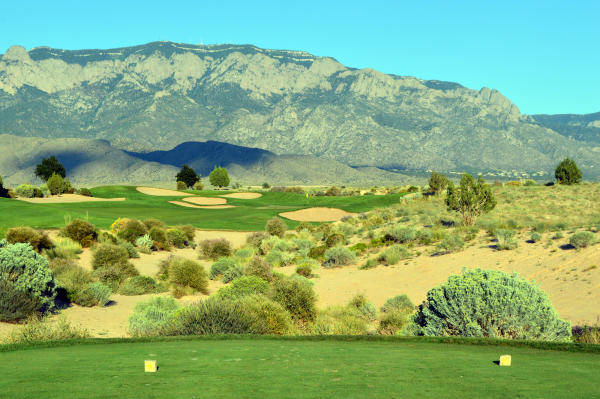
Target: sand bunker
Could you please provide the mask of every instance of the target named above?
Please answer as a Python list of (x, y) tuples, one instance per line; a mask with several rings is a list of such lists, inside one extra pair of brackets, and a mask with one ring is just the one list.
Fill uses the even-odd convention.
[(232, 208), (236, 206), (230, 205), (223, 205), (203, 206), (195, 205), (193, 204), (180, 201), (167, 201), (170, 203), (181, 206), (190, 208), (207, 209), (223, 209)]
[(197, 205), (222, 205), (227, 203), (227, 200), (222, 198), (204, 197), (188, 197), (183, 199), (183, 201), (189, 202), (194, 204)]
[(103, 198), (91, 197), (74, 194), (63, 194), (59, 196), (53, 196), (45, 198), (16, 198), (19, 200), (32, 203), (73, 203), (80, 202), (119, 201), (124, 201), (126, 198)]
[(136, 190), (142, 193), (147, 195), (160, 196), (189, 196), (194, 194), (192, 194), (186, 193), (178, 191), (158, 188), (150, 187), (136, 187)]
[(262, 194), (258, 193), (254, 193), (249, 192), (245, 193), (234, 193), (223, 195), (220, 196), (223, 197), (237, 199), (256, 199), (262, 197)]
[(327, 222), (340, 220), (344, 217), (353, 215), (353, 214), (337, 208), (315, 207), (313, 208), (309, 208), (296, 211), (280, 213), (279, 215), (291, 220), (311, 222)]

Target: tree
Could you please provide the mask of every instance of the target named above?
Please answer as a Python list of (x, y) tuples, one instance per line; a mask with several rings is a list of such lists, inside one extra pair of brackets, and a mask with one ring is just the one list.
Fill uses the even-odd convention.
[(433, 171), (429, 180), (429, 185), (430, 189), (435, 195), (439, 194), (447, 188), (449, 180), (445, 175)]
[(214, 170), (210, 173), (209, 178), (211, 185), (216, 186), (220, 188), (222, 187), (226, 187), (229, 185), (230, 181), (227, 170), (224, 168), (215, 166)]
[(59, 174), (63, 179), (66, 175), (66, 171), (64, 167), (58, 160), (55, 156), (51, 156), (48, 158), (44, 158), (41, 163), (36, 166), (35, 171), (35, 175), (42, 179), (42, 180), (47, 181), (54, 174)]
[(185, 183), (188, 188), (192, 188), (196, 182), (197, 182), (201, 179), (192, 168), (185, 164), (184, 164), (179, 172), (176, 176), (176, 181), (180, 181)]
[(464, 225), (473, 225), (477, 217), (492, 210), (497, 205), (490, 188), (479, 175), (477, 182), (470, 174), (464, 174), (461, 179), (459, 188), (455, 187), (453, 183), (449, 180), (447, 191), (446, 204), (449, 211), (456, 211), (462, 214)]
[(581, 182), (582, 175), (574, 160), (567, 157), (562, 161), (558, 165), (555, 170), (555, 177), (558, 183), (568, 185), (577, 184)]
[(53, 173), (50, 178), (47, 179), (47, 185), (48, 189), (52, 195), (58, 195), (64, 193), (66, 187), (64, 179), (59, 174)]
[(1, 176), (0, 177), (0, 197), (9, 197), (9, 194), (7, 189), (3, 187), (3, 180)]
[(557, 341), (569, 341), (571, 334), (570, 323), (559, 319), (546, 293), (517, 274), (510, 275), (504, 272), (477, 269), (463, 272), (463, 274), (450, 276), (447, 282), (429, 291), (426, 299), (415, 316), (416, 335), (439, 336), (493, 337), (508, 339)]

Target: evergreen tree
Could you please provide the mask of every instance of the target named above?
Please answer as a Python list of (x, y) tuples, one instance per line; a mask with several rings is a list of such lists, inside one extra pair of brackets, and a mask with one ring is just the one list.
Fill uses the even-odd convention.
[(477, 217), (492, 210), (497, 205), (490, 188), (481, 177), (476, 180), (469, 174), (464, 174), (461, 179), (459, 188), (455, 187), (453, 183), (449, 182), (447, 190), (446, 204), (449, 211), (457, 211), (462, 215), (464, 224), (469, 225), (474, 224)]
[(35, 175), (42, 179), (42, 180), (47, 181), (54, 174), (60, 175), (63, 179), (66, 175), (66, 171), (64, 167), (58, 160), (55, 156), (50, 156), (49, 158), (45, 158), (36, 166), (35, 171)]
[(429, 180), (429, 187), (432, 192), (437, 195), (444, 191), (448, 187), (449, 179), (444, 175), (433, 171)]
[(201, 179), (192, 168), (185, 164), (184, 164), (179, 172), (176, 176), (176, 181), (180, 181), (185, 183), (188, 188), (192, 188), (196, 182), (197, 182)]
[(558, 183), (568, 185), (577, 184), (581, 182), (582, 175), (574, 160), (567, 157), (556, 167), (555, 172), (555, 176)]

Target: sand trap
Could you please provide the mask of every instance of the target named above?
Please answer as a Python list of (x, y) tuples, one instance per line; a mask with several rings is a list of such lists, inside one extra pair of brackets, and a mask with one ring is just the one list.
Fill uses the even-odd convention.
[(123, 201), (126, 199), (124, 197), (120, 198), (105, 198), (91, 197), (74, 194), (63, 194), (59, 196), (53, 196), (45, 198), (16, 198), (19, 200), (32, 203), (70, 203), (83, 202), (118, 201)]
[(249, 192), (245, 193), (235, 193), (223, 195), (220, 196), (223, 197), (237, 199), (256, 199), (262, 197), (262, 194), (258, 193), (254, 193)]
[(327, 222), (340, 220), (344, 217), (353, 215), (353, 214), (337, 208), (315, 207), (313, 208), (309, 208), (296, 211), (280, 213), (279, 215), (291, 220), (311, 222)]
[(195, 205), (193, 204), (180, 201), (167, 201), (170, 203), (181, 206), (190, 208), (207, 209), (223, 209), (232, 208), (236, 206), (230, 205), (223, 205), (203, 206)]
[(189, 196), (194, 194), (185, 193), (178, 191), (158, 188), (150, 187), (136, 187), (136, 190), (142, 193), (147, 195), (160, 196)]
[(189, 202), (198, 205), (222, 205), (227, 203), (227, 200), (222, 198), (202, 197), (187, 197), (189, 198), (184, 198), (183, 201)]

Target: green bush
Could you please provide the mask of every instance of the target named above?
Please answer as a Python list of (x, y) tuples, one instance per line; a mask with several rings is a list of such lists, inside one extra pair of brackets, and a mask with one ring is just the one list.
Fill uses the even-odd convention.
[(127, 251), (128, 255), (128, 258), (140, 258), (139, 254), (136, 248), (133, 244), (128, 241), (124, 241), (119, 244), (119, 246), (123, 248)]
[(119, 287), (127, 278), (140, 275), (135, 266), (127, 261), (122, 263), (113, 264), (97, 268), (94, 273), (95, 277), (108, 286), (113, 292), (117, 292)]
[(244, 296), (240, 301), (246, 312), (256, 316), (260, 325), (260, 330), (265, 331), (265, 334), (278, 335), (286, 335), (294, 332), (294, 325), (290, 315), (280, 304), (270, 300), (262, 295), (251, 295), (249, 296)]
[(169, 243), (173, 246), (177, 248), (184, 248), (187, 244), (187, 237), (184, 231), (181, 230), (176, 228), (172, 228), (167, 230), (167, 235)]
[(457, 252), (463, 249), (465, 243), (461, 236), (457, 234), (452, 234), (450, 235), (446, 235), (442, 240), (436, 247), (436, 251), (441, 254), (446, 254), (450, 253)]
[(6, 239), (10, 244), (21, 243), (28, 243), (36, 252), (41, 253), (45, 249), (50, 249), (53, 245), (51, 241), (45, 233), (33, 229), (29, 227), (16, 227), (12, 228), (9, 228), (6, 233)]
[(377, 316), (377, 310), (373, 304), (367, 300), (367, 298), (363, 294), (358, 294), (350, 300), (348, 306), (352, 308), (357, 310), (361, 316), (365, 318), (368, 321), (372, 321), (376, 320)]
[(100, 282), (93, 282), (85, 285), (77, 290), (73, 302), (74, 302), (82, 306), (90, 307), (95, 306), (104, 306), (109, 303), (111, 294), (112, 294), (111, 289), (104, 284)]
[(303, 263), (303, 264), (297, 266), (296, 269), (296, 274), (297, 274), (304, 277), (309, 278), (313, 277), (312, 268), (310, 264)]
[(188, 188), (186, 183), (185, 183), (182, 181), (177, 181), (176, 184), (176, 189), (179, 190), (186, 190)]
[(555, 177), (558, 183), (568, 185), (577, 184), (581, 182), (582, 175), (574, 160), (569, 158), (565, 158), (555, 169)]
[(16, 289), (27, 293), (30, 297), (39, 302), (40, 306), (45, 310), (52, 307), (54, 299), (56, 295), (56, 283), (51, 269), (49, 268), (47, 259), (34, 251), (29, 244), (18, 243), (16, 244), (10, 244), (5, 240), (0, 240), (0, 281), (3, 280), (10, 282)]
[(92, 268), (95, 270), (102, 267), (110, 266), (118, 264), (122, 264), (127, 262), (129, 258), (129, 254), (127, 250), (121, 246), (110, 244), (100, 244), (94, 252), (92, 259)]
[(386, 231), (385, 238), (388, 241), (392, 241), (402, 243), (406, 243), (411, 242), (416, 240), (417, 236), (417, 230), (412, 227), (407, 227), (396, 225)]
[(401, 311), (395, 310), (394, 311), (383, 313), (380, 318), (379, 323), (377, 330), (377, 333), (383, 335), (397, 335), (403, 333), (403, 332), (408, 333), (408, 329), (411, 324), (410, 314), (405, 313)]
[(169, 250), (171, 246), (168, 238), (166, 230), (159, 227), (153, 226), (148, 232), (149, 237), (153, 240), (153, 246), (158, 250)]
[(244, 271), (243, 267), (239, 265), (234, 265), (236, 266), (232, 267), (225, 271), (221, 279), (222, 283), (228, 283), (244, 275)]
[(381, 262), (383, 262), (389, 265), (393, 265), (397, 264), (401, 260), (406, 259), (410, 257), (410, 253), (408, 249), (402, 245), (394, 245), (385, 249), (378, 259)]
[(269, 237), (265, 232), (259, 231), (260, 232), (255, 232), (251, 233), (247, 236), (246, 241), (247, 245), (248, 245), (255, 248), (260, 248), (263, 241), (265, 239)]
[(175, 299), (168, 297), (160, 297), (152, 298), (145, 302), (141, 302), (137, 303), (132, 314), (129, 319), (129, 331), (132, 336), (157, 336), (161, 330), (168, 325), (170, 321), (175, 315), (180, 308), (180, 306)]
[(569, 341), (571, 334), (569, 323), (560, 319), (546, 295), (541, 289), (515, 274), (511, 275), (500, 271), (475, 270), (464, 271), (462, 275), (450, 276), (446, 283), (429, 291), (425, 302), (420, 306), (415, 318), (417, 335), (436, 336), (449, 336), (492, 337), (508, 339), (557, 341)]
[(268, 282), (256, 276), (242, 276), (232, 281), (230, 285), (221, 288), (216, 292), (216, 297), (222, 299), (234, 300), (251, 295), (259, 295), (268, 293), (270, 286)]
[(137, 238), (135, 244), (138, 249), (142, 252), (147, 254), (151, 253), (153, 244), (153, 241), (148, 234), (144, 235), (144, 236)]
[(25, 325), (12, 331), (9, 335), (7, 341), (8, 343), (17, 344), (36, 342), (42, 342), (62, 340), (68, 340), (89, 338), (90, 335), (88, 330), (72, 326), (64, 316), (60, 316), (57, 322), (52, 322), (47, 319), (39, 320), (33, 318)]
[(210, 259), (217, 259), (221, 257), (226, 257), (231, 256), (232, 251), (230, 242), (224, 238), (218, 238), (216, 239), (206, 239), (200, 242), (200, 251), (203, 256)]
[(316, 295), (312, 286), (309, 280), (299, 277), (297, 278), (292, 277), (288, 278), (276, 279), (273, 283), (270, 296), (274, 301), (279, 303), (289, 312), (293, 319), (308, 322), (313, 321), (316, 316)]
[(382, 313), (386, 313), (394, 311), (401, 311), (407, 313), (413, 313), (416, 308), (410, 299), (406, 294), (401, 294), (403, 295), (398, 295), (388, 299), (380, 309)]
[(308, 254), (309, 257), (315, 259), (319, 259), (323, 257), (325, 253), (328, 249), (327, 247), (323, 245), (324, 246), (319, 246), (311, 248)]
[(88, 188), (81, 188), (78, 190), (78, 194), (84, 196), (91, 197), (93, 196), (91, 192)]
[[(101, 302), (102, 298), (96, 296), (97, 290), (87, 287), (94, 282), (92, 274), (78, 265), (72, 260), (58, 258), (51, 261), (49, 265), (55, 276), (57, 286), (65, 290), (67, 299), (71, 302), (83, 306), (94, 306)], [(106, 303), (105, 301), (102, 305)]]
[(335, 233), (328, 235), (326, 239), (325, 240), (325, 246), (329, 248), (331, 248), (344, 245), (346, 241), (344, 236), (342, 234), (338, 233)]
[(369, 259), (367, 259), (367, 260), (364, 264), (359, 267), (360, 270), (367, 270), (376, 267), (378, 263), (375, 259), (371, 258)]
[(530, 241), (534, 243), (538, 242), (542, 239), (542, 235), (540, 233), (533, 231), (530, 236)]
[(157, 227), (161, 229), (165, 229), (165, 224), (161, 221), (157, 219), (151, 218), (150, 219), (146, 219), (141, 222), (145, 225), (145, 226), (147, 230), (149, 230), (154, 227)]
[(73, 193), (74, 191), (68, 179), (63, 179), (63, 177), (59, 174), (54, 173), (47, 181), (47, 185), (48, 189), (52, 195), (59, 195), (65, 193)]
[(123, 229), (118, 232), (117, 236), (122, 239), (127, 241), (133, 244), (136, 242), (137, 238), (144, 236), (148, 231), (144, 223), (140, 222), (139, 220), (133, 219), (128, 219), (123, 227)]
[(153, 293), (162, 292), (161, 288), (154, 279), (148, 276), (135, 276), (127, 279), (119, 288), (119, 294), (129, 296), (149, 294)]
[(270, 264), (277, 267), (287, 266), (293, 263), (295, 256), (294, 254), (274, 249), (272, 250), (266, 255), (265, 260)]
[(203, 265), (192, 260), (174, 257), (169, 264), (168, 274), (170, 283), (177, 286), (188, 287), (196, 291), (198, 291), (204, 294), (208, 294), (208, 277)]
[(221, 277), (230, 269), (235, 267), (239, 265), (235, 258), (229, 257), (222, 257), (215, 261), (212, 265), (210, 270), (209, 277), (212, 280)]
[(286, 224), (285, 224), (283, 220), (277, 217), (273, 217), (272, 219), (268, 220), (265, 226), (265, 232), (270, 235), (279, 236), (277, 237), (283, 238), (284, 235), (288, 228)]
[(190, 246), (195, 240), (195, 235), (196, 229), (194, 226), (190, 225), (180, 225), (182, 226), (177, 226), (176, 228), (184, 233), (186, 242), (185, 246)]
[(497, 240), (497, 248), (501, 250), (511, 250), (517, 248), (518, 244), (514, 237), (515, 233), (513, 230), (501, 229), (496, 229), (495, 236)]
[(578, 249), (587, 247), (595, 243), (596, 241), (594, 233), (586, 231), (581, 231), (583, 232), (578, 232), (572, 235), (569, 240), (569, 244), (575, 248)]
[(19, 198), (39, 198), (43, 197), (42, 191), (38, 188), (29, 184), (21, 184), (23, 185), (19, 185), (15, 190), (15, 192)]
[(81, 245), (77, 242), (70, 239), (66, 237), (57, 237), (54, 242), (54, 246), (50, 249), (45, 252), (49, 259), (59, 258), (66, 259), (73, 259), (79, 254), (83, 252)]
[(100, 231), (97, 236), (97, 239), (99, 243), (103, 244), (107, 243), (112, 244), (117, 244), (119, 241), (116, 236), (111, 233), (107, 231)]
[(312, 328), (312, 333), (316, 335), (363, 335), (367, 334), (369, 325), (367, 320), (357, 310), (347, 306), (337, 306), (328, 308), (318, 314)]
[(254, 256), (255, 252), (253, 248), (249, 247), (251, 248), (242, 248), (236, 251), (235, 250), (234, 256), (239, 259), (243, 261), (248, 259)]
[(262, 253), (266, 254), (273, 250), (284, 251), (288, 251), (293, 248), (291, 243), (277, 236), (271, 236), (261, 242), (263, 243), (260, 246)]
[(338, 267), (348, 265), (353, 263), (356, 261), (356, 257), (354, 253), (349, 248), (339, 246), (327, 249), (324, 254), (324, 267)]
[(63, 235), (81, 244), (84, 248), (90, 246), (97, 236), (95, 230), (95, 226), (88, 222), (80, 219), (76, 219), (69, 223), (63, 230)]
[(255, 276), (269, 282), (273, 280), (274, 276), (272, 270), (272, 265), (267, 262), (262, 258), (258, 256), (254, 256), (249, 262), (245, 269), (245, 274), (249, 276)]
[(37, 313), (42, 306), (39, 300), (33, 296), (29, 294), (26, 290), (17, 288), (11, 281), (2, 278), (0, 281), (0, 322), (16, 322), (27, 318)]

